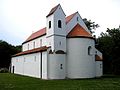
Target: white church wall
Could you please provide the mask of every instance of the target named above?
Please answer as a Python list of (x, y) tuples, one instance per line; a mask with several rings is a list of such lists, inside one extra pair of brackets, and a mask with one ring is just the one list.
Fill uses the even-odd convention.
[(65, 79), (66, 71), (65, 62), (66, 58), (65, 54), (49, 54), (49, 58), (48, 61), (49, 59), (48, 63), (49, 61), (48, 66), (48, 70), (49, 74), (48, 72), (48, 78), (51, 79)]
[(28, 44), (26, 43), (25, 42), (22, 46), (22, 51), (27, 51), (28, 49)]
[(35, 77), (40, 78), (40, 53), (33, 53), (35, 54), (30, 54), (21, 56), (13, 57), (12, 60), (12, 66), (14, 66), (14, 73), (23, 75)]
[(54, 37), (52, 36), (50, 37), (45, 38), (48, 40), (46, 40), (47, 42), (47, 47), (51, 47), (52, 51), (55, 49), (54, 46)]
[(38, 48), (42, 46), (46, 46), (46, 36), (41, 36), (43, 37), (39, 37), (33, 40), (23, 44), (22, 47), (23, 47), (23, 51), (32, 50), (30, 49)]
[(48, 78), (47, 73), (47, 52), (42, 52), (42, 79), (47, 79)]
[(23, 69), (24, 65), (23, 67), (24, 58), (21, 56), (17, 56), (19, 57), (13, 57), (12, 60), (12, 68), (11, 69), (13, 74), (13, 65), (14, 67), (14, 73), (19, 74), (23, 75), (21, 74), (23, 74)]
[[(50, 16), (46, 18), (46, 23), (47, 29), (46, 27), (47, 31), (47, 37), (53, 35), (54, 33), (54, 15), (50, 15)], [(49, 29), (49, 21), (51, 21), (51, 27)]]
[(29, 54), (24, 56), (24, 73), (23, 74), (28, 76), (37, 77), (39, 78), (40, 76), (40, 71), (39, 73), (40, 69), (39, 66), (40, 68), (40, 60), (39, 55), (41, 54), (37, 53), (33, 53), (35, 54)]
[[(95, 64), (94, 45), (95, 45), (94, 40), (86, 38), (68, 38), (67, 41), (67, 63), (66, 61), (67, 65), (67, 77), (70, 78), (91, 78), (95, 77)], [(88, 47), (91, 46), (92, 48), (93, 54), (89, 55), (88, 54)]]
[(55, 36), (54, 41), (55, 39), (54, 47), (56, 51), (59, 50), (64, 50), (62, 51), (66, 52), (66, 38), (65, 40), (66, 37)]
[[(47, 31), (46, 38), (46, 43), (47, 47), (51, 46), (54, 46), (54, 37), (52, 36), (54, 33), (54, 15), (50, 15), (50, 16), (46, 18), (46, 22), (47, 28), (46, 27)], [(49, 28), (49, 21), (51, 21), (51, 28)], [(53, 51), (54, 49), (55, 48), (51, 47), (52, 49)]]
[(102, 61), (96, 61), (96, 77), (101, 77), (103, 74), (103, 65)]

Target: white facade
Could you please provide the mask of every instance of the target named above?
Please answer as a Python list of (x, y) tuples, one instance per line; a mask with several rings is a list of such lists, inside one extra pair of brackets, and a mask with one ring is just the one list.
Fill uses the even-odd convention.
[[(67, 51), (68, 49), (67, 54), (67, 70), (68, 78), (91, 78), (95, 77), (95, 52), (94, 47), (95, 43), (93, 39), (82, 38), (78, 38), (74, 39), (75, 38), (71, 38), (67, 40), (67, 45), (68, 43), (67, 48), (68, 48)], [(90, 52), (92, 53), (90, 55), (88, 55), (88, 47), (91, 46), (92, 48)]]
[(40, 59), (40, 53), (34, 53), (36, 54), (32, 54), (20, 56), (12, 58), (12, 64), (14, 67), (14, 73), (21, 74), (21, 75), (25, 75), (29, 76), (36, 77), (40, 78), (41, 74), (40, 76), (40, 62), (41, 64)]
[(49, 61), (48, 68), (49, 66), (48, 71), (49, 72), (48, 77), (50, 79), (65, 79), (66, 70), (65, 65), (66, 67), (65, 62), (66, 59), (64, 58), (67, 57), (63, 54), (56, 54), (58, 55), (54, 54), (49, 54), (49, 59), (48, 63)]
[[(55, 6), (46, 17), (46, 31), (43, 31), (41, 35), (41, 31), (36, 34), (36, 35), (40, 34), (40, 36), (39, 37), (35, 37), (35, 33), (31, 35), (30, 39), (25, 41), (22, 45), (22, 52), (17, 54), (12, 57), (11, 64), (11, 72), (22, 75), (45, 79), (63, 79), (68, 78), (72, 79), (77, 78), (91, 78), (98, 77), (102, 76), (103, 72), (102, 71), (102, 61), (97, 61), (95, 56), (98, 55), (98, 57), (102, 58), (102, 53), (98, 51), (95, 47), (95, 43), (94, 39), (91, 35), (90, 37), (90, 32), (86, 26), (78, 12), (76, 12), (73, 16), (67, 17), (66, 16), (62, 9), (60, 5)], [(75, 31), (74, 33), (74, 28), (77, 24), (79, 24), (85, 32), (81, 32), (80, 35), (75, 33), (77, 32)], [(68, 34), (73, 30), (74, 37), (68, 37), (67, 38)], [(70, 22), (66, 23), (66, 19), (70, 19), (68, 21)], [(78, 31), (81, 31), (81, 30), (78, 29)], [(77, 35), (76, 37), (75, 34)]]
[(103, 73), (103, 67), (102, 69), (103, 65), (102, 61), (96, 61), (96, 77), (101, 77)]

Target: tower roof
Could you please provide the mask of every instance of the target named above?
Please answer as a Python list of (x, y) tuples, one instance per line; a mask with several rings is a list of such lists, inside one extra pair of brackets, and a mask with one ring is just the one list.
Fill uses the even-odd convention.
[(76, 24), (76, 26), (69, 32), (67, 36), (68, 38), (73, 37), (80, 37), (93, 38), (92, 35), (87, 32), (83, 27), (78, 24)]
[(53, 14), (56, 10), (60, 4), (56, 5), (58, 6), (53, 7), (49, 13), (46, 17), (47, 17)]

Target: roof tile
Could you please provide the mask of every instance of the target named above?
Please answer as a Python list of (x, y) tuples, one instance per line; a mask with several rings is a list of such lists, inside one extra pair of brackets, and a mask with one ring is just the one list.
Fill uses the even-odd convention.
[(36, 38), (46, 34), (46, 27), (42, 29), (41, 29), (38, 31), (30, 35), (24, 43), (25, 43)]
[(58, 6), (53, 7), (49, 13), (46, 17), (47, 17), (53, 14), (56, 10), (60, 4), (56, 5)]
[(87, 32), (83, 27), (78, 24), (68, 33), (67, 37), (74, 37), (79, 36), (86, 37), (93, 38), (92, 35)]
[(95, 60), (98, 61), (102, 61), (103, 60), (100, 56), (96, 55), (95, 56)]
[(13, 56), (13, 57), (18, 56), (29, 54), (39, 52), (45, 51), (50, 47), (42, 46), (44, 47), (36, 48), (34, 49), (21, 52), (14, 55)]

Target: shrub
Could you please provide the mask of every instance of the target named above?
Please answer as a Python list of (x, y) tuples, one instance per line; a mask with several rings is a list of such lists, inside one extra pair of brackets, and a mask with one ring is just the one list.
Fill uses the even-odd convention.
[(10, 71), (6, 68), (1, 68), (0, 71), (0, 73), (8, 73)]

